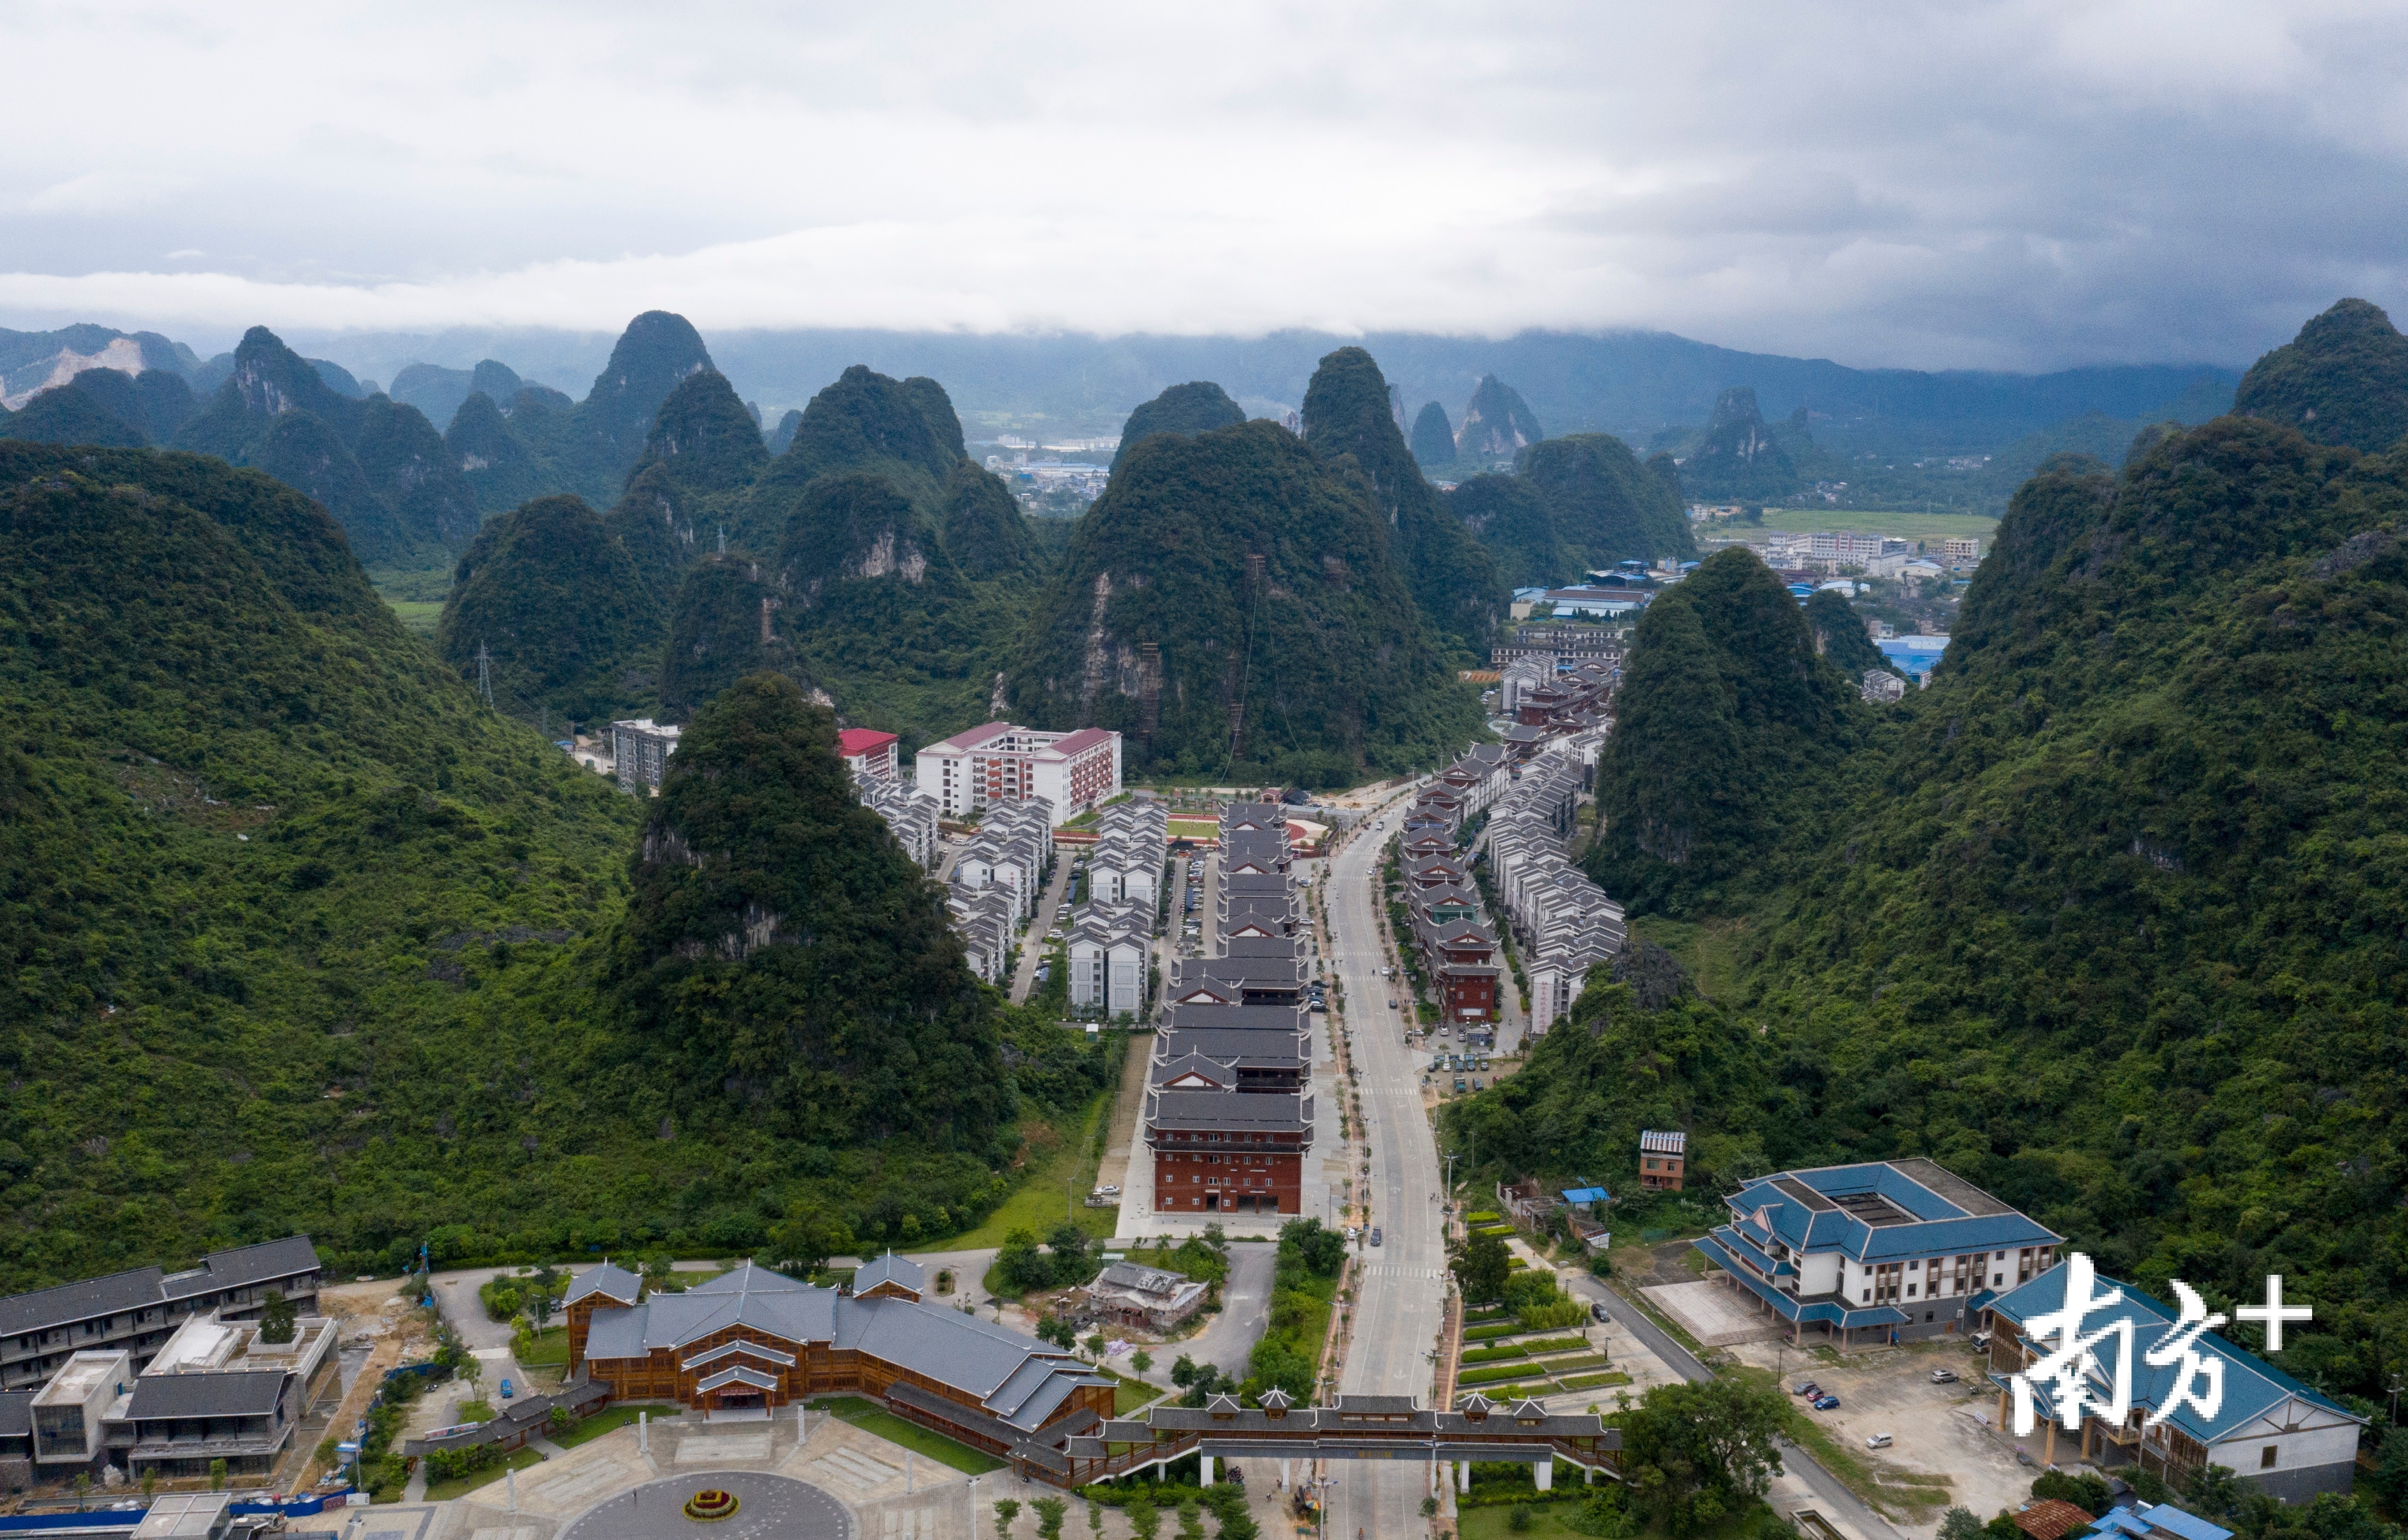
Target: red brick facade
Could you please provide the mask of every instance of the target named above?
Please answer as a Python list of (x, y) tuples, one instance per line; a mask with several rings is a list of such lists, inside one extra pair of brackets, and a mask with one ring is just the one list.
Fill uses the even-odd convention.
[(1166, 1148), (1176, 1135), (1163, 1135), (1154, 1156), (1156, 1212), (1190, 1214), (1230, 1212), (1297, 1214), (1301, 1212), (1301, 1155), (1292, 1135), (1270, 1135), (1281, 1144), (1226, 1146), (1208, 1144)]

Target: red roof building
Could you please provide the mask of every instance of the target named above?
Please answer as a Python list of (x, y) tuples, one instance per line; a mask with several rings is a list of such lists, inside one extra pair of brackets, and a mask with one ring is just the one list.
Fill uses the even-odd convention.
[(854, 728), (840, 730), (838, 736), (838, 753), (848, 771), (857, 776), (879, 779), (894, 779), (897, 773), (897, 734), (869, 729)]

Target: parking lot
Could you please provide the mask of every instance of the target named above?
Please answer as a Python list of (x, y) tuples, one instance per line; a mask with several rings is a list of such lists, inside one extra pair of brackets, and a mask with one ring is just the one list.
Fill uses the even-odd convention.
[[(1841, 1398), (1838, 1409), (1807, 1413), (1878, 1476), (1885, 1469), (1948, 1477), (1948, 1497), (1920, 1522), (1893, 1519), (1901, 1533), (1932, 1535), (1946, 1505), (1962, 1505), (1985, 1520), (2002, 1509), (2013, 1511), (2030, 1498), (2030, 1484), (2042, 1468), (2018, 1464), (2014, 1441), (1992, 1431), (1997, 1392), (1983, 1376), (1985, 1361), (1962, 1339), (1946, 1340), (1841, 1355), (1764, 1340), (1739, 1344), (1727, 1349), (1743, 1363), (1782, 1371), (1784, 1393), (1807, 1379)], [(1866, 1440), (1877, 1434), (1890, 1434), (1893, 1444), (1878, 1452), (1867, 1449)], [(1954, 1384), (1934, 1384), (1930, 1373), (1943, 1367), (1960, 1376)]]

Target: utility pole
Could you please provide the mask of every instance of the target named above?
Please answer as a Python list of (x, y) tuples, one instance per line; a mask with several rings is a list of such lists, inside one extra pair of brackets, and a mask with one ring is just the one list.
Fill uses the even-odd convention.
[(718, 553), (724, 555), (726, 549), (725, 535), (724, 523), (717, 526), (717, 546)]
[(477, 658), (479, 674), (478, 689), (480, 698), (489, 710), (494, 706), (490, 679), (490, 657), (485, 644), (480, 638), (480, 650)]

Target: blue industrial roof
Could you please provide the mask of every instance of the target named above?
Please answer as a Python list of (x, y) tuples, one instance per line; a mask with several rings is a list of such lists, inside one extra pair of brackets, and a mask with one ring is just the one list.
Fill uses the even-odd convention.
[[(2187, 1400), (2166, 1420), (2202, 1444), (2213, 1444), (2294, 1397), (2360, 1424), (2366, 1421), (2242, 1348), (2215, 1335), (2203, 1333), (2197, 1340), (2198, 1349), (2224, 1360), (2223, 1395), (2216, 1418), (2206, 1421)], [(2100, 1276), (2094, 1280), (2094, 1296), (2123, 1294), (2119, 1304), (2089, 1313), (2082, 1326), (2085, 1336), (2128, 1318), (2134, 1325), (2131, 1405), (2155, 1413), (2176, 1390), (2181, 1362), (2158, 1368), (2146, 1363), (2146, 1351), (2172, 1333), (2179, 1312), (2131, 1287)], [(2072, 1266), (2061, 1265), (2000, 1295), (1988, 1308), (2021, 1328), (2031, 1319), (2061, 1309)], [(2047, 1381), (2033, 1384), (2035, 1405), (2042, 1416), (2053, 1416)], [(1994, 1374), (1990, 1377), (2004, 1390), (2011, 1376)], [(2033, 1344), (2046, 1351), (2046, 1338)]]
[(1562, 1191), (1561, 1196), (1566, 1203), (1575, 1205), (1584, 1205), (1611, 1201), (1609, 1193), (1600, 1187), (1586, 1187)]

